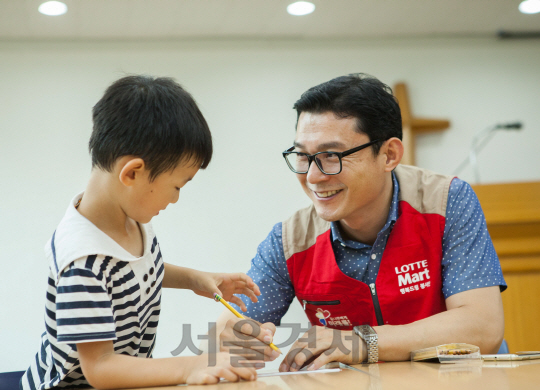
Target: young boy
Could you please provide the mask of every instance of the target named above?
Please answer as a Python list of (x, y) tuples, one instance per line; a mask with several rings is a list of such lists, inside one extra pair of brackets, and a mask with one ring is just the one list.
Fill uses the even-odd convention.
[(178, 201), (180, 189), (201, 169), (207, 168), (212, 155), (212, 141), (208, 126), (191, 95), (171, 79), (140, 76), (128, 76), (113, 83), (93, 109), (93, 130), (89, 145), (92, 158), (92, 171), (86, 190), (75, 197), (46, 247), (46, 252), (50, 265), (46, 302), (45, 331), (42, 336), (40, 350), (19, 383), (21, 389), (43, 389), (92, 386), (100, 389), (170, 385), (182, 383), (198, 384), (218, 382), (221, 377), (231, 381), (256, 379), (254, 366), (231, 365), (230, 354), (218, 354), (215, 367), (208, 367), (208, 356), (150, 359), (154, 347), (160, 309), (161, 287), (190, 289), (201, 296), (212, 297), (215, 292), (245, 308), (242, 302), (234, 293), (246, 294), (254, 303), (261, 291), (245, 274), (218, 274), (201, 272), (164, 263), (150, 220), (170, 204)]

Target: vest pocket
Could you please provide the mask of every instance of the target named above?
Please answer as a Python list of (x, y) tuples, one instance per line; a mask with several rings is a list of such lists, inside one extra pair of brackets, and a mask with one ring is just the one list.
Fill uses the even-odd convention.
[(339, 305), (341, 302), (339, 300), (323, 301), (312, 301), (304, 300), (303, 298), (302, 303), (304, 311), (306, 310), (306, 306), (307, 304), (316, 305)]

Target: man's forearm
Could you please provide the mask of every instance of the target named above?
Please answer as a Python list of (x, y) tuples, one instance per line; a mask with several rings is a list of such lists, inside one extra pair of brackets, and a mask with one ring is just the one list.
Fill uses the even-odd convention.
[(379, 360), (384, 361), (398, 361), (410, 359), (410, 352), (418, 349), (456, 342), (463, 342), (479, 346), (482, 353), (495, 353), (501, 344), (504, 332), (504, 317), (502, 309), (502, 303), (498, 286), (496, 286), (463, 292), (447, 299), (448, 310), (430, 317), (409, 324), (396, 326), (387, 325), (374, 327), (379, 336)]

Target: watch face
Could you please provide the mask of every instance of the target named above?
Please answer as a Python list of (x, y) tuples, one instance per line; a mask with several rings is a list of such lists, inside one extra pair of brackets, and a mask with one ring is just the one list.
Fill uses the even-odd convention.
[(361, 332), (364, 334), (368, 335), (375, 334), (375, 332), (371, 326), (367, 325), (362, 325), (360, 328)]

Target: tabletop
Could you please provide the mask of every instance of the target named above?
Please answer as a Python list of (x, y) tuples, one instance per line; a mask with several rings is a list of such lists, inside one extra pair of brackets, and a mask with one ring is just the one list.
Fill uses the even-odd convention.
[[(474, 390), (487, 389), (491, 390), (516, 389), (540, 389), (540, 360), (534, 361), (510, 361), (478, 362), (470, 364), (451, 364), (408, 362), (397, 362), (354, 365), (359, 371), (349, 370), (343, 370), (338, 372), (316, 373), (294, 375), (263, 377), (254, 382), (222, 383), (204, 386), (182, 386), (182, 388), (195, 388), (207, 390), (251, 390), (255, 389), (278, 390), (285, 390), (308, 389), (313, 390), (335, 388), (352, 388), (360, 390), (411, 389), (417, 390), (430, 389)], [(154, 390), (167, 390), (178, 389), (177, 386), (148, 388)]]

